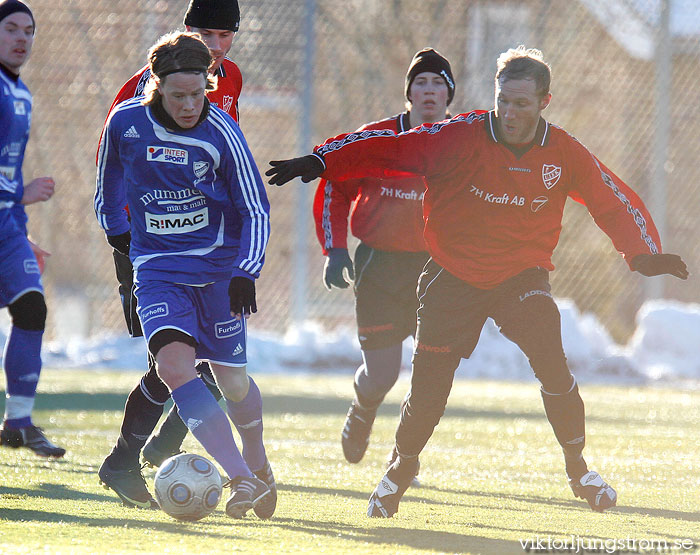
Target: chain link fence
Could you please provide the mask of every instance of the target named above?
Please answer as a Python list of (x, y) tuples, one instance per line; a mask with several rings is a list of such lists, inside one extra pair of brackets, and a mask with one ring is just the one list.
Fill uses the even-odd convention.
[[(493, 78), (497, 54), (519, 44), (540, 48), (553, 68), (553, 101), (544, 115), (576, 136), (644, 198), (661, 227), (664, 251), (681, 253), (693, 273), (700, 272), (700, 219), (700, 135), (700, 4), (691, 0), (316, 0), (241, 0), (242, 23), (230, 54), (243, 71), (244, 87), (240, 103), (241, 125), (263, 174), (269, 160), (301, 155), (326, 138), (403, 110), (404, 74), (415, 51), (432, 45), (451, 60), (457, 87), (451, 113), (493, 107)], [(50, 310), (50, 336), (124, 329), (111, 255), (92, 210), (97, 142), (107, 109), (120, 85), (145, 63), (147, 49), (160, 35), (181, 26), (187, 0), (32, 0), (38, 30), (33, 55), (21, 74), (35, 96), (33, 129), (25, 165), (25, 178), (51, 174), (57, 180), (57, 193), (50, 202), (30, 208), (30, 230), (36, 242), (53, 253), (44, 278)], [(310, 209), (315, 183), (268, 189), (272, 210), (272, 234), (264, 270), (258, 285), (260, 311), (250, 323), (253, 329), (282, 331), (305, 319), (317, 320), (329, 328), (353, 324), (353, 301), (351, 291), (326, 291), (321, 280), (323, 258), (316, 242)], [(617, 340), (624, 341), (634, 329), (634, 315), (646, 296), (659, 295), (685, 302), (699, 301), (698, 278), (684, 282), (670, 278), (645, 279), (629, 270), (583, 207), (570, 202), (566, 211), (552, 279), (555, 296), (573, 298), (581, 311), (593, 311)]]

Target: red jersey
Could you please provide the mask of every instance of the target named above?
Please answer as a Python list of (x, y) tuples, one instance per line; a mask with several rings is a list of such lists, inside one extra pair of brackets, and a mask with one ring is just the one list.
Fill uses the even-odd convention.
[(551, 257), (559, 238), (564, 207), (568, 196), (586, 205), (596, 223), (612, 240), (614, 245), (629, 263), (637, 254), (661, 253), (660, 238), (650, 215), (639, 197), (583, 145), (562, 129), (540, 119), (533, 145), (519, 151), (499, 139), (495, 112), (461, 114), (449, 120), (397, 134), (389, 129), (341, 135), (316, 148), (315, 153), (326, 163), (323, 178), (335, 180), (364, 176), (384, 177), (398, 171), (425, 176), (427, 189), (424, 201), (425, 239), (430, 254), (436, 262), (461, 279), (479, 288), (490, 289), (528, 268), (539, 266), (553, 271)]
[[(349, 213), (352, 234), (370, 247), (387, 251), (419, 252), (426, 250), (423, 232), (422, 202), (425, 191), (425, 183), (422, 177), (410, 177), (384, 180), (369, 177), (332, 182), (322, 179), (316, 191), (313, 207), (313, 212), (318, 239), (325, 255), (330, 248), (347, 248), (347, 230)], [(389, 129), (399, 133), (410, 129), (409, 114), (405, 112), (386, 119), (368, 124), (360, 128), (358, 133), (366, 130)]]
[[(218, 85), (216, 90), (207, 93), (207, 97), (210, 102), (227, 113), (238, 122), (238, 101), (242, 87), (242, 77), (239, 67), (231, 60), (225, 58), (215, 74), (218, 78)], [(110, 113), (115, 106), (121, 102), (142, 94), (151, 74), (149, 66), (145, 66), (129, 79), (118, 92), (110, 108)]]

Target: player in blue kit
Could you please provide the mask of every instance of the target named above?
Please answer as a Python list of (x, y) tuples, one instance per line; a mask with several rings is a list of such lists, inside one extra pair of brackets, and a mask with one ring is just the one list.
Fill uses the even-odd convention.
[(62, 457), (66, 450), (51, 443), (33, 422), (31, 417), (41, 368), (41, 346), (47, 312), (40, 275), (46, 253), (28, 240), (26, 228), (27, 217), (23, 206), (47, 200), (53, 195), (55, 184), (51, 177), (38, 178), (23, 185), (22, 166), (31, 123), (32, 95), (19, 77), (20, 68), (27, 61), (33, 42), (35, 27), (32, 11), (19, 0), (5, 0), (0, 2), (0, 261), (0, 307), (8, 307), (12, 322), (3, 358), (3, 367), (6, 379), (6, 398), (4, 419), (0, 431), (0, 445), (12, 447), (27, 447), (40, 456)]
[[(232, 118), (208, 102), (204, 93), (215, 84), (208, 72), (213, 58), (197, 34), (175, 32), (162, 38), (148, 53), (153, 78), (144, 96), (120, 103), (110, 114), (99, 152), (95, 212), (111, 246), (130, 257), (133, 266), (139, 317), (150, 352), (156, 359), (158, 375), (169, 388), (180, 417), (199, 442), (229, 475), (232, 492), (225, 508), (230, 517), (241, 518), (252, 508), (260, 518), (270, 518), (275, 508), (270, 486), (258, 477), (263, 469), (272, 476), (262, 439), (262, 401), (259, 389), (246, 372), (246, 317), (257, 310), (254, 284), (262, 267), (269, 234), (269, 205), (260, 175), (240, 129)], [(243, 451), (237, 449), (227, 416), (195, 372), (195, 360), (208, 360), (226, 401), (228, 414), (241, 435)]]

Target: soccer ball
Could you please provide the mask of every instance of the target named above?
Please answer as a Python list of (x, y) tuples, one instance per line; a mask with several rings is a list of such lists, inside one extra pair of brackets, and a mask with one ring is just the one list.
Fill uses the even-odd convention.
[(218, 469), (206, 458), (195, 454), (182, 453), (166, 459), (159, 468), (156, 474), (154, 484), (155, 496), (162, 510), (176, 519), (193, 521), (201, 519), (214, 511), (220, 500), (222, 492), (222, 481)]

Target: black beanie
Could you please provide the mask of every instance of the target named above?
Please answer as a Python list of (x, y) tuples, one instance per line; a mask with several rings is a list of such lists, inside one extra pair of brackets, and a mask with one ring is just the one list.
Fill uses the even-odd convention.
[(240, 12), (237, 0), (190, 0), (189, 6), (184, 19), (184, 25), (192, 27), (226, 30), (237, 32), (239, 28), (240, 18)]
[(447, 105), (449, 105), (454, 97), (455, 87), (453, 76), (449, 61), (439, 53), (431, 48), (426, 48), (416, 53), (413, 58), (406, 75), (405, 86), (405, 96), (408, 101), (410, 87), (415, 77), (419, 74), (425, 72), (429, 72), (437, 74), (444, 78), (448, 88), (448, 92)]
[(28, 14), (32, 20), (32, 24), (36, 27), (33, 15), (30, 9), (27, 5), (23, 3), (18, 0), (0, 0), (0, 22), (8, 16), (16, 12), (23, 12)]

